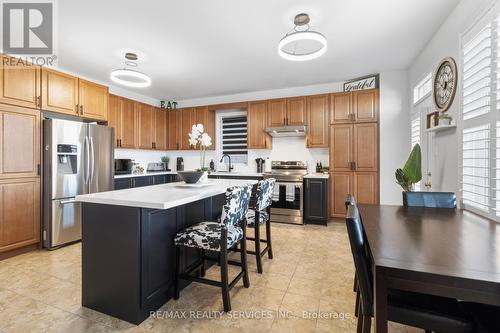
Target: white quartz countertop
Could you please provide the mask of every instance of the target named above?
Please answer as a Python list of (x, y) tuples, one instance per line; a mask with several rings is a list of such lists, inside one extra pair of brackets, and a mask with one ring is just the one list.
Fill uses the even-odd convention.
[[(217, 172), (211, 172), (210, 175), (217, 176), (227, 176), (248, 177), (262, 177), (264, 173), (248, 172), (228, 172), (221, 171)], [(160, 171), (158, 172), (148, 172), (141, 174), (125, 174), (115, 175), (114, 178), (117, 179), (123, 178), (140, 177), (144, 176), (165, 175), (176, 175), (178, 171)]]
[(327, 172), (326, 174), (322, 173), (311, 173), (306, 175), (302, 178), (310, 178), (323, 179), (327, 179), (329, 178), (329, 174)]
[(158, 209), (166, 209), (182, 205), (204, 199), (213, 196), (225, 193), (228, 187), (239, 186), (246, 184), (256, 184), (257, 180), (210, 179), (207, 183), (211, 184), (210, 186), (200, 187), (183, 187), (184, 182), (179, 182), (164, 184), (135, 188), (96, 193), (76, 196), (76, 201), (82, 202), (124, 206)]

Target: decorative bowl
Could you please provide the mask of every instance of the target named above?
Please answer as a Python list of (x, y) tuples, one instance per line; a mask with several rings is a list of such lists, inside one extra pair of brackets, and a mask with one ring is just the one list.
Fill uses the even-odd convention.
[(178, 171), (178, 174), (181, 179), (187, 184), (194, 184), (198, 182), (203, 175), (205, 173), (202, 171)]

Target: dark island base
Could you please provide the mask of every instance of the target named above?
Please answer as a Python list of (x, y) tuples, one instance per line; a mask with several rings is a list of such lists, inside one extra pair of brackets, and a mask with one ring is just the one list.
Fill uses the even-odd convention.
[[(214, 221), (220, 216), (225, 196), (221, 195), (165, 210), (149, 209), (121, 206), (86, 203), (82, 203), (82, 305), (134, 324), (139, 324), (149, 316), (151, 311), (155, 311), (173, 297), (173, 286), (175, 269), (174, 244), (173, 239), (177, 232), (193, 224), (203, 221)], [(181, 271), (201, 258), (197, 249), (182, 248), (181, 257)], [(183, 281), (181, 288), (186, 287), (190, 282)], [(211, 254), (216, 257), (216, 253)]]

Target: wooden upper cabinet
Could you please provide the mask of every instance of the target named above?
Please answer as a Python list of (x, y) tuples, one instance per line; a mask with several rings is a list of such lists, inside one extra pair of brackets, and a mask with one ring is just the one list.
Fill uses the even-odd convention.
[(189, 136), (188, 136), (192, 129), (192, 127), (196, 122), (196, 113), (195, 108), (184, 108), (180, 110), (181, 114), (181, 128), (179, 140), (180, 150), (188, 150), (193, 149), (189, 142)]
[(348, 92), (343, 93), (336, 93), (330, 94), (330, 104), (331, 108), (330, 117), (330, 124), (351, 122), (354, 120), (354, 115), (351, 101), (352, 97), (352, 93)]
[(329, 95), (325, 94), (323, 95), (308, 96), (306, 100), (307, 102), (307, 147), (312, 148), (328, 148), (328, 133), (329, 99)]
[[(353, 151), (356, 171), (370, 171), (374, 172), (378, 170), (378, 123), (361, 123), (353, 125)], [(336, 155), (338, 151), (334, 150), (334, 154)]]
[(159, 150), (167, 150), (167, 110), (159, 108), (154, 108), (154, 149)]
[(269, 100), (268, 111), (268, 127), (277, 127), (286, 125), (287, 119), (287, 99), (275, 99)]
[(136, 105), (137, 103), (131, 100), (123, 98), (120, 98), (119, 121), (119, 129), (120, 147), (125, 148), (138, 148), (137, 117), (137, 109)]
[(115, 147), (119, 147), (121, 137), (120, 128), (120, 96), (111, 95), (109, 96), (108, 113), (108, 127), (114, 128)]
[(4, 105), (0, 105), (0, 178), (39, 177), (38, 170), (40, 162), (40, 115), (39, 111)]
[(199, 107), (196, 107), (194, 112), (195, 114), (195, 124), (203, 124), (205, 132), (211, 137), (212, 141), (212, 145), (206, 149), (211, 150), (215, 150), (215, 111), (210, 111), (208, 106), (203, 106)]
[(0, 103), (2, 103), (30, 108), (40, 108), (39, 98), (40, 96), (40, 67), (6, 55), (0, 55), (1, 60), (0, 67)]
[(39, 243), (40, 239), (40, 178), (21, 178), (19, 179), (0, 179), (0, 252), (4, 252), (28, 245)]
[(294, 126), (306, 125), (306, 97), (294, 97), (287, 99), (287, 125)]
[(85, 80), (79, 79), (79, 97), (80, 115), (86, 118), (97, 120), (106, 121), (108, 116), (108, 105), (109, 91), (108, 87), (91, 82)]
[(379, 103), (379, 89), (372, 89), (368, 90), (364, 90), (358, 91), (352, 93), (352, 104), (354, 116), (354, 120), (357, 122), (373, 122), (378, 121)]
[(41, 85), (42, 83), (42, 110), (54, 112), (63, 113), (70, 115), (79, 115), (80, 111), (78, 107), (78, 78), (70, 75), (46, 68), (42, 68), (41, 72), (42, 76)]
[(181, 109), (172, 109), (167, 111), (167, 126), (168, 124), (167, 133), (167, 150), (179, 150), (180, 148), (181, 124)]
[(272, 142), (271, 138), (265, 131), (266, 127), (268, 127), (268, 101), (259, 101), (255, 102), (248, 102), (247, 119), (247, 143), (248, 149), (270, 149), (272, 146)]
[(354, 162), (353, 153), (353, 126), (350, 124), (341, 124), (337, 125), (332, 125), (330, 133), (330, 171), (350, 171), (354, 169), (352, 163)]
[(153, 107), (149, 105), (138, 103), (137, 114), (138, 124), (137, 122), (138, 132), (138, 148), (143, 149), (153, 149), (153, 136), (154, 132), (153, 123), (154, 116), (153, 111)]

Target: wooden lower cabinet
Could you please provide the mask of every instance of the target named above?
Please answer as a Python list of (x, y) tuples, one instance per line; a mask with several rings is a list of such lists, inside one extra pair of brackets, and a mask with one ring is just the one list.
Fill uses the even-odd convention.
[(6, 179), (0, 180), (0, 253), (35, 244), (40, 242), (40, 178), (25, 178), (23, 179)]
[(345, 199), (347, 194), (353, 194), (358, 204), (378, 204), (379, 200), (379, 179), (378, 172), (332, 172), (330, 175), (330, 217), (342, 218), (345, 217), (346, 212), (345, 205)]

